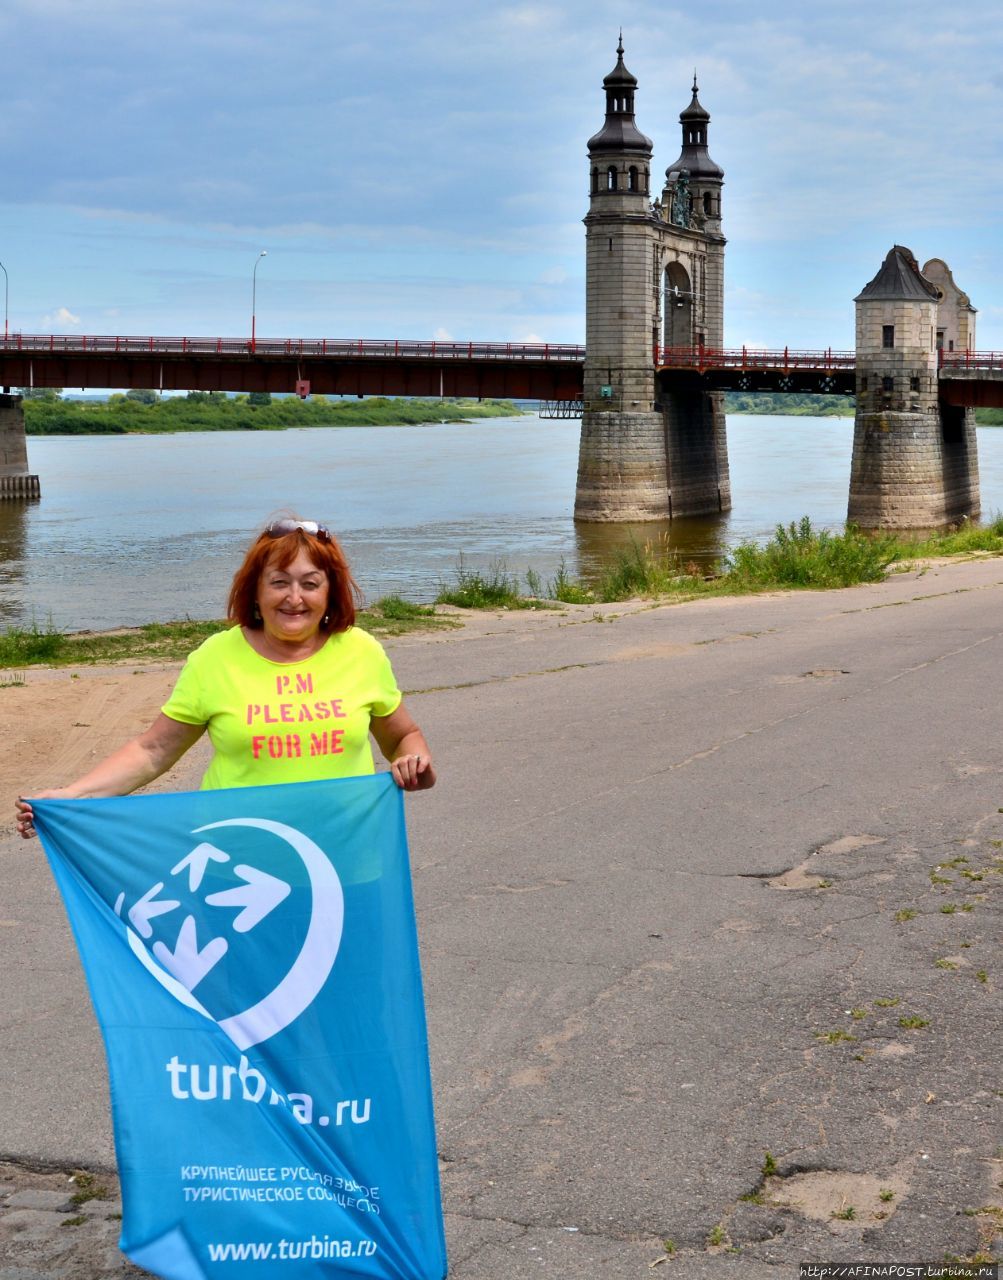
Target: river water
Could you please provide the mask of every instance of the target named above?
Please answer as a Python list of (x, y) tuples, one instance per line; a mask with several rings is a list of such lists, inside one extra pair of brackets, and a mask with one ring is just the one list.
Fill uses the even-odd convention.
[[(728, 429), (733, 508), (728, 516), (641, 526), (576, 526), (572, 518), (580, 423), (541, 420), (535, 416), (427, 426), (29, 439), (30, 469), (40, 475), (41, 501), (0, 503), (0, 626), (51, 625), (60, 630), (101, 629), (159, 620), (222, 617), (230, 578), (253, 534), (275, 513), (292, 512), (327, 523), (339, 536), (368, 599), (395, 591), (414, 600), (431, 600), (442, 582), (453, 581), (459, 560), (481, 570), (501, 562), (515, 576), (533, 568), (546, 582), (563, 560), (572, 575), (592, 574), (617, 547), (666, 536), (685, 560), (709, 561), (740, 540), (767, 538), (776, 525), (810, 515), (815, 526), (840, 529), (845, 518), (853, 427), (851, 418), (729, 416)], [(1003, 430), (979, 430), (983, 512), (1003, 509)]]

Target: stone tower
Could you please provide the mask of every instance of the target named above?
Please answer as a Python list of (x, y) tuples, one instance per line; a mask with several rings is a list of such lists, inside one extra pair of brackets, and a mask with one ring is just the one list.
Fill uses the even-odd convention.
[(720, 230), (722, 172), (706, 151), (709, 116), (699, 102), (695, 80), (691, 104), (680, 116), (684, 144), (678, 161), (669, 168), (660, 202), (650, 201), (651, 141), (636, 126), (634, 108), (637, 81), (624, 64), (621, 38), (615, 68), (604, 79), (606, 114), (602, 129), (589, 140), (590, 204), (586, 219), (586, 357), (584, 373), (584, 405), (575, 516), (582, 521), (648, 521), (727, 510), (730, 500), (722, 398), (681, 381), (663, 382), (656, 363), (659, 346), (721, 346), (723, 324), (723, 237)]
[(913, 253), (901, 246), (892, 247), (876, 277), (856, 297), (856, 412), (847, 521), (864, 528), (915, 529), (935, 528), (980, 514), (977, 452), (973, 411), (939, 403), (937, 341), (943, 290), (921, 272)]

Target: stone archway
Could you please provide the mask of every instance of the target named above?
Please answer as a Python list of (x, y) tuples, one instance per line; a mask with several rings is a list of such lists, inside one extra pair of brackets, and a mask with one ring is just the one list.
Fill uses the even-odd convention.
[(693, 300), (692, 287), (689, 276), (680, 262), (674, 260), (665, 270), (663, 276), (663, 346), (668, 347), (690, 347), (695, 345), (693, 321)]

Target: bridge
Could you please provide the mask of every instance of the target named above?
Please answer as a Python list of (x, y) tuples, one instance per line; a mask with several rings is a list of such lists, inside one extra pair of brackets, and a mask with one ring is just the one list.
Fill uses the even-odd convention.
[[(908, 248), (895, 244), (872, 280), (857, 294), (855, 351), (762, 350), (724, 347), (723, 171), (708, 155), (709, 114), (700, 103), (695, 77), (690, 105), (680, 114), (682, 148), (659, 192), (652, 188), (652, 141), (638, 129), (633, 111), (637, 82), (624, 65), (621, 39), (615, 68), (604, 79), (606, 122), (588, 142), (590, 193), (586, 218), (586, 345), (358, 339), (255, 340), (225, 338), (8, 334), (0, 344), (0, 387), (108, 387), (346, 395), (507, 397), (545, 401), (548, 416), (582, 416), (575, 518), (584, 521), (646, 521), (723, 512), (731, 506), (723, 391), (854, 394), (856, 407), (848, 518), (865, 528), (927, 528), (978, 516), (980, 505), (974, 407), (1003, 405), (1003, 353), (975, 350), (975, 309), (941, 258), (921, 265)], [(20, 397), (0, 394), (0, 497), (38, 496), (38, 478), (29, 474)]]
[(585, 348), (563, 344), (351, 339), (252, 340), (215, 337), (159, 337), (13, 334), (0, 339), (0, 385), (7, 391), (12, 387), (149, 388), (161, 391), (191, 390), (345, 395), (434, 396), (581, 401)]
[[(160, 391), (266, 391), (275, 393), (536, 399), (573, 410), (582, 400), (586, 347), (573, 344), (424, 341), (409, 339), (303, 339), (257, 340), (215, 337), (28, 335), (16, 333), (0, 339), (0, 385), (8, 392), (11, 387), (150, 388)], [(857, 357), (854, 351), (707, 347), (701, 346), (654, 347), (653, 363), (661, 385), (668, 388), (679, 374), (696, 375), (708, 391), (831, 394), (855, 395)], [(953, 351), (938, 351), (940, 400), (954, 405), (1003, 407), (1003, 352)]]
[[(691, 347), (654, 348), (654, 364), (663, 387), (671, 387), (674, 378), (683, 373), (698, 377), (707, 391), (831, 394), (856, 395), (857, 352), (828, 350), (808, 351), (789, 348), (774, 351), (749, 348), (720, 349)], [(947, 351), (942, 349), (937, 352), (938, 397), (940, 402), (958, 407), (1003, 407), (1003, 352)]]

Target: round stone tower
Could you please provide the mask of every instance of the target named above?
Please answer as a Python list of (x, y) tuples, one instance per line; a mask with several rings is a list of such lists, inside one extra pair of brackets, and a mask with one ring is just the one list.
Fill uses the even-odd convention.
[(973, 412), (938, 403), (937, 313), (943, 290), (922, 274), (912, 251), (897, 245), (890, 250), (879, 271), (856, 298), (856, 413), (847, 521), (864, 528), (936, 528), (979, 513), (978, 463)]

